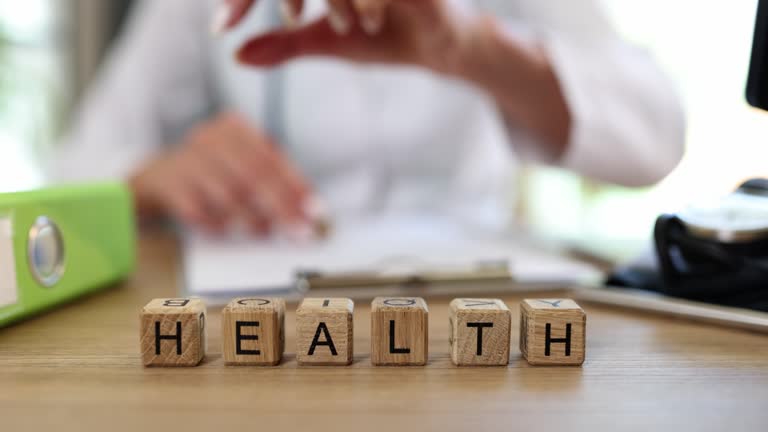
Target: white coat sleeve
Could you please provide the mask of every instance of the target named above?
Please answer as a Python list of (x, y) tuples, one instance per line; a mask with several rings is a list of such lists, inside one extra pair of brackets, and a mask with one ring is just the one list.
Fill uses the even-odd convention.
[[(685, 120), (681, 105), (672, 83), (662, 72), (649, 53), (622, 40), (605, 17), (595, 0), (570, 0), (566, 2), (556, 2), (531, 0), (520, 2), (518, 15), (534, 32), (536, 41), (546, 50), (552, 62), (572, 118), (568, 147), (559, 160), (550, 162), (597, 180), (629, 186), (649, 185), (659, 181), (672, 171), (683, 155), (685, 136)], [(535, 154), (535, 141), (522, 139), (520, 154)]]
[(175, 142), (185, 130), (210, 112), (214, 103), (212, 96), (209, 54), (208, 3), (203, 0), (145, 0), (137, 5), (122, 35), (108, 55), (96, 81), (87, 92), (68, 132), (53, 152), (46, 164), (47, 175), (54, 181), (75, 181), (105, 179), (122, 179), (130, 175), (140, 163), (161, 149), (163, 145)]

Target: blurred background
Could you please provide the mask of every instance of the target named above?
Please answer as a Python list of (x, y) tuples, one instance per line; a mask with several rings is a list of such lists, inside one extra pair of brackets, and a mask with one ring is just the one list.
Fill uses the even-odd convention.
[[(768, 114), (749, 107), (743, 97), (749, 59), (756, 6), (756, 0), (702, 2), (693, 0), (661, 1), (602, 0), (621, 35), (652, 52), (677, 85), (688, 114), (687, 151), (684, 160), (668, 178), (654, 187), (633, 190), (599, 184), (556, 169), (530, 166), (520, 172), (519, 186), (513, 207), (516, 219), (538, 233), (565, 240), (603, 256), (629, 257), (647, 243), (654, 218), (659, 212), (675, 210), (692, 201), (726, 193), (746, 178), (767, 175), (768, 145)], [(93, 78), (105, 52), (117, 34), (131, 5), (132, 0), (0, 0), (0, 192), (33, 188), (46, 183), (39, 161), (56, 143), (84, 90)]]

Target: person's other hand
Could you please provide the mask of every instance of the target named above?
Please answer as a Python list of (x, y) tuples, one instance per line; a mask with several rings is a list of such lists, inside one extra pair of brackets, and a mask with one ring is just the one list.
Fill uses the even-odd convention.
[(281, 230), (291, 236), (306, 238), (312, 236), (312, 225), (319, 211), (307, 183), (294, 166), (279, 151), (265, 134), (253, 128), (237, 114), (223, 114), (193, 130), (180, 145), (143, 166), (131, 177), (130, 184), (136, 198), (139, 214), (149, 216), (170, 216), (182, 222), (218, 232), (234, 222), (244, 221), (257, 233), (266, 234), (273, 229)]
[[(362, 62), (396, 63), (420, 65), (440, 72), (451, 73), (457, 68), (466, 39), (472, 37), (472, 32), (461, 12), (457, 10), (446, 0), (328, 0), (329, 15), (303, 26), (291, 26), (264, 34), (249, 40), (238, 50), (237, 57), (243, 63), (256, 66), (272, 66), (302, 55), (329, 55)], [(214, 27), (223, 30), (235, 27), (258, 0), (223, 0), (221, 12), (216, 16)], [(304, 0), (280, 0), (285, 15), (295, 22), (303, 7)]]

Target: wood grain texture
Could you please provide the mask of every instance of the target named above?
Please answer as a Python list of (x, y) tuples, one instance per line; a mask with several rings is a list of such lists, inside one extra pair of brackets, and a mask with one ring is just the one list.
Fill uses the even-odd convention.
[(387, 366), (426, 365), (428, 357), (428, 308), (424, 299), (416, 297), (377, 297), (372, 301), (370, 321), (371, 333), (371, 364), (378, 366)]
[(464, 366), (503, 366), (508, 364), (509, 360), (511, 321), (510, 310), (502, 300), (496, 299), (460, 298), (452, 300), (449, 306), (450, 310), (449, 319), (449, 343), (452, 361), (455, 365)]
[(586, 351), (586, 313), (577, 303), (569, 299), (545, 298), (547, 299), (524, 299), (520, 306), (520, 350), (524, 358), (532, 365), (580, 365), (584, 362)]
[(140, 349), (142, 361), (145, 366), (184, 367), (197, 366), (205, 356), (207, 342), (206, 329), (206, 308), (204, 303), (201, 299), (179, 298), (163, 298), (150, 301), (142, 310), (140, 316)]
[(280, 298), (241, 297), (232, 300), (222, 311), (222, 333), (224, 361), (226, 365), (240, 366), (249, 365), (255, 366), (262, 365), (271, 366), (279, 364), (283, 356), (285, 344), (285, 301)]
[[(428, 297), (430, 318), (429, 361), (425, 368), (373, 368), (370, 363), (370, 303), (358, 302), (355, 306), (354, 361), (350, 367), (298, 367), (295, 355), (295, 303), (286, 312), (286, 353), (279, 367), (225, 367), (221, 349), (221, 308), (208, 306), (209, 351), (197, 368), (144, 368), (137, 353), (138, 309), (152, 298), (178, 296), (178, 251), (175, 239), (164, 233), (145, 233), (139, 245), (139, 268), (130, 281), (0, 331), (0, 415), (3, 431), (54, 430), (58, 432), (167, 430), (220, 431), (225, 425), (269, 430), (356, 431), (390, 432), (399, 430), (494, 431), (507, 424), (511, 429), (545, 431), (713, 431), (766, 432), (768, 423), (768, 338), (762, 335), (583, 303), (589, 318), (588, 356), (582, 367), (546, 368), (529, 366), (516, 348), (511, 350), (509, 366), (494, 368), (462, 368), (452, 365), (447, 343), (450, 298)], [(501, 296), (512, 312), (512, 347), (517, 347), (521, 294)], [(542, 296), (559, 296), (563, 293), (551, 292)]]
[(347, 298), (305, 298), (301, 303), (296, 312), (296, 353), (298, 364), (303, 365), (348, 365), (352, 363), (353, 357), (353, 322), (354, 304), (352, 300)]

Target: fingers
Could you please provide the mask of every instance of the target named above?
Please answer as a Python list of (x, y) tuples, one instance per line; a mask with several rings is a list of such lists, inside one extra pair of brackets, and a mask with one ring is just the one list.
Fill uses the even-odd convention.
[[(292, 240), (303, 242), (315, 237), (314, 225), (325, 220), (326, 214), (312, 198), (312, 190), (298, 170), (277, 148), (266, 135), (257, 129), (250, 127), (246, 121), (237, 115), (227, 114), (218, 117), (216, 130), (220, 144), (213, 148), (218, 155), (211, 154), (206, 159), (212, 162), (218, 161), (224, 171), (238, 177), (243, 194), (238, 195), (241, 214), (236, 217), (247, 222), (254, 231), (259, 233), (276, 232)], [(209, 190), (209, 196), (214, 192)]]
[(209, 174), (202, 174), (193, 169), (186, 161), (175, 160), (158, 168), (163, 171), (152, 173), (153, 178), (150, 186), (153, 190), (153, 194), (168, 214), (177, 220), (187, 224), (202, 227), (214, 231), (222, 231), (226, 221), (211, 203), (213, 199), (206, 195), (210, 192), (202, 190), (197, 182), (201, 178), (209, 178)]
[(185, 223), (213, 229), (221, 224), (206, 208), (205, 201), (195, 189), (187, 180), (188, 173), (184, 164), (180, 163), (177, 150), (150, 161), (138, 170), (131, 178), (129, 183), (135, 198), (140, 215), (144, 217), (151, 217), (165, 214)]
[(328, 10), (328, 19), (332, 28), (337, 34), (342, 35), (348, 34), (355, 20), (354, 10), (348, 0), (327, 0), (329, 9)]
[(303, 9), (304, 4), (304, 0), (280, 0), (280, 9), (284, 24), (290, 28), (294, 28), (298, 26), (300, 21), (300, 17)]
[(383, 40), (378, 40), (368, 37), (381, 31), (384, 24), (387, 8), (393, 0), (327, 0), (329, 7), (328, 16), (297, 28), (284, 28), (259, 35), (249, 40), (237, 50), (236, 57), (241, 63), (254, 66), (267, 67), (274, 66), (300, 56), (313, 55), (336, 56), (359, 61), (376, 60), (385, 61), (390, 60), (386, 56), (394, 58), (398, 51), (393, 49)]
[(219, 164), (212, 163), (201, 154), (188, 152), (179, 159), (179, 178), (200, 197), (204, 209), (208, 217), (215, 221), (217, 225), (223, 225), (233, 218), (241, 205), (241, 201), (238, 197), (238, 180)]
[(237, 219), (246, 223), (251, 232), (255, 233), (261, 236), (267, 236), (272, 230), (272, 223), (262, 212), (247, 211), (238, 215)]
[(273, 66), (302, 55), (342, 55), (353, 41), (349, 38), (340, 38), (330, 23), (330, 17), (326, 17), (295, 30), (279, 30), (258, 36), (248, 41), (237, 50), (236, 57), (240, 63), (257, 66)]
[(247, 171), (248, 181), (244, 184), (249, 194), (245, 199), (250, 201), (277, 223), (292, 225), (309, 224), (309, 216), (302, 210), (303, 203), (310, 195), (310, 188), (293, 164), (274, 146), (266, 135), (248, 126), (245, 122), (229, 118), (230, 126), (226, 128), (229, 142), (237, 148), (229, 154), (237, 157), (238, 161), (229, 161), (230, 165), (239, 164), (238, 170)]
[[(329, 8), (328, 17), (334, 31), (340, 35), (348, 34), (357, 21), (367, 34), (372, 35), (379, 33), (384, 24), (385, 12), (391, 0), (327, 0)], [(215, 9), (211, 25), (211, 29), (214, 34), (222, 33), (236, 26), (245, 16), (257, 0), (220, 0)], [(291, 28), (298, 26), (300, 16), (304, 6), (304, 0), (278, 0), (284, 23)]]
[(328, 17), (333, 29), (339, 34), (343, 35), (348, 33), (353, 24), (358, 23), (368, 35), (374, 35), (379, 33), (383, 27), (386, 9), (392, 0), (327, 0), (329, 8)]
[(205, 210), (202, 206), (202, 202), (196, 194), (192, 190), (179, 186), (168, 192), (166, 203), (167, 211), (174, 219), (190, 225), (204, 227), (211, 229), (219, 229), (213, 227), (220, 227), (220, 223), (209, 217)]
[(218, 0), (211, 23), (211, 29), (212, 33), (217, 34), (227, 31), (237, 25), (245, 16), (256, 1), (257, 0)]
[(300, 240), (311, 238), (316, 208), (308, 205), (312, 203), (312, 193), (308, 184), (289, 160), (279, 152), (266, 135), (249, 126), (245, 120), (235, 115), (223, 115), (199, 128), (188, 136), (179, 148), (149, 162), (129, 182), (142, 209), (156, 209), (181, 221), (217, 232), (243, 221), (256, 233), (264, 234), (273, 229), (282, 229), (289, 238)]
[(385, 14), (386, 9), (390, 2), (390, 0), (352, 0), (359, 19), (360, 25), (367, 34), (374, 35), (379, 33), (384, 24)]

